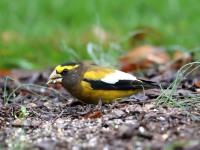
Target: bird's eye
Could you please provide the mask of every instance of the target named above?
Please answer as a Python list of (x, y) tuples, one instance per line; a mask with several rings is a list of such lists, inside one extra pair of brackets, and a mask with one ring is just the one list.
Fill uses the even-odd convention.
[(62, 72), (62, 74), (67, 74), (68, 72), (67, 68), (66, 70), (65, 68)]

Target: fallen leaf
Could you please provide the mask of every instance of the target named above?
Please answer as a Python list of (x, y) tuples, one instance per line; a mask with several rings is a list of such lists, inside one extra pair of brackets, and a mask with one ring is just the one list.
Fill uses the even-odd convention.
[(98, 111), (94, 112), (90, 113), (92, 112), (85, 113), (87, 114), (84, 116), (85, 119), (92, 118), (94, 119), (102, 117), (102, 115), (103, 115), (101, 111)]
[(121, 70), (126, 72), (130, 71), (134, 71), (134, 70), (147, 68), (151, 67), (156, 64), (164, 64), (170, 61), (168, 54), (162, 49), (158, 47), (154, 47), (149, 45), (145, 45), (140, 47), (139, 47), (132, 49), (134, 50), (129, 51), (123, 56), (120, 59), (121, 64), (122, 62), (122, 66)]
[(173, 55), (173, 59), (172, 68), (177, 69), (181, 68), (183, 65), (189, 63), (193, 61), (193, 58), (191, 53), (186, 52), (182, 52), (178, 51), (179, 52), (175, 52)]
[(194, 87), (197, 93), (198, 92), (199, 94), (200, 90), (200, 81), (196, 81), (194, 84), (195, 87)]
[(198, 88), (200, 88), (200, 81), (198, 81), (193, 84)]
[(0, 69), (0, 77), (6, 76), (10, 75), (12, 71), (10, 70), (4, 69)]

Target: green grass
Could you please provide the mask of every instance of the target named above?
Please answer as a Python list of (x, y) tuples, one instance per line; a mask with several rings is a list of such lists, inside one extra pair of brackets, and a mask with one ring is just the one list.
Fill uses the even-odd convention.
[[(200, 20), (198, 15), (200, 12), (199, 5), (199, 1), (175, 0), (162, 1), (152, 0), (151, 1), (145, 0), (126, 0), (122, 1), (110, 0), (109, 1), (105, 0), (78, 0), (74, 1), (68, 0), (21, 0), (17, 1), (13, 0), (0, 0), (0, 7), (0, 68), (17, 68), (32, 69), (41, 68), (49, 66), (53, 66), (62, 62), (72, 60), (72, 56), (68, 49), (72, 49), (79, 57), (78, 59), (90, 59), (90, 57), (87, 53), (87, 44), (90, 42), (100, 45), (103, 50), (109, 50), (108, 45), (112, 42), (118, 43), (123, 51), (130, 49), (128, 38), (130, 34), (137, 28), (143, 26), (153, 28), (161, 33), (159, 44), (165, 46), (179, 45), (187, 50), (191, 50), (193, 48), (198, 48), (199, 44), (200, 32), (199, 28), (200, 24)], [(99, 27), (104, 30), (108, 37), (105, 41), (103, 41), (93, 34), (94, 27)], [(157, 40), (150, 43), (153, 44), (158, 44)], [(114, 59), (117, 60), (118, 55), (114, 55)]]
[(200, 67), (200, 61), (196, 61), (198, 62), (194, 62), (186, 64), (182, 67), (181, 67), (177, 73), (175, 80), (171, 83), (167, 89), (162, 89), (162, 93), (157, 97), (156, 102), (155, 100), (156, 105), (162, 105), (168, 107), (179, 107), (181, 108), (190, 115), (192, 116), (192, 118), (196, 120), (197, 118), (199, 121), (199, 117), (189, 111), (189, 107), (191, 106), (194, 108), (200, 109), (200, 97), (198, 96), (198, 92), (191, 92), (183, 96), (178, 93), (177, 92), (177, 88), (178, 86), (183, 80), (188, 78), (188, 76), (196, 72)]
[(183, 148), (188, 149), (186, 148), (190, 149), (190, 147), (197, 146), (199, 143), (199, 141), (195, 140), (191, 140), (189, 141), (178, 141), (170, 142), (165, 146), (164, 150), (172, 150), (181, 149), (185, 149)]

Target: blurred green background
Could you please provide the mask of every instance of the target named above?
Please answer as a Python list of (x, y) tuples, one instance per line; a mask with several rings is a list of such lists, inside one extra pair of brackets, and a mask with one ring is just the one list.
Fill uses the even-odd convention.
[(108, 49), (110, 43), (117, 43), (124, 51), (128, 50), (132, 47), (129, 43), (129, 35), (139, 27), (149, 27), (154, 29), (161, 34), (158, 38), (161, 41), (155, 40), (150, 44), (166, 46), (175, 46), (182, 47), (179, 49), (192, 50), (196, 49), (198, 51), (200, 35), (200, 16), (199, 18), (200, 10), (199, 8), (200, 2), (196, 0), (192, 1), (184, 0), (169, 0), (165, 1), (151, 0), (125, 0), (121, 1), (111, 0), (56, 0), (0, 0), (0, 68), (12, 68), (35, 69), (42, 68), (50, 66), (54, 66), (63, 62), (72, 60), (73, 56), (72, 55), (73, 53), (82, 59), (91, 59), (87, 51), (87, 43), (93, 43), (99, 45), (104, 49)]

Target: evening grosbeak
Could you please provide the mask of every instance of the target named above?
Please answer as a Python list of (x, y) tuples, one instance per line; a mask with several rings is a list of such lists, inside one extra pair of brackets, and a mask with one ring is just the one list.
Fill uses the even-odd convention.
[(49, 77), (47, 84), (54, 83), (61, 83), (63, 87), (67, 89), (71, 95), (75, 97), (79, 100), (85, 103), (92, 104), (98, 104), (100, 98), (103, 104), (110, 103), (116, 100), (126, 97), (130, 96), (145, 89), (160, 88), (160, 86), (155, 82), (138, 79), (134, 76), (130, 74), (121, 71), (103, 67), (92, 65), (88, 65), (81, 63), (68, 62), (57, 66)]

